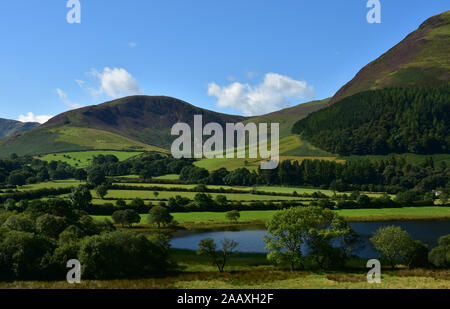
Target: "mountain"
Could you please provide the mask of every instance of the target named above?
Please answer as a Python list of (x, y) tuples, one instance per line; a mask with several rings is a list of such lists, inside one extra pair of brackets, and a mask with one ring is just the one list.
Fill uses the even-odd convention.
[(15, 153), (20, 155), (29, 154), (40, 154), (58, 152), (97, 149), (120, 150), (150, 150), (167, 152), (174, 137), (170, 133), (172, 126), (179, 121), (193, 125), (194, 115), (203, 115), (203, 123), (216, 122), (223, 125), (228, 122), (240, 122), (246, 120), (246, 117), (222, 114), (196, 107), (186, 102), (174, 98), (162, 96), (130, 96), (98, 105), (85, 107), (59, 114), (38, 128), (27, 132), (15, 135), (0, 141), (0, 157)]
[(359, 155), (401, 153), (429, 154), (440, 153), (450, 153), (450, 56), (450, 11), (428, 18), (416, 31), (409, 35), (401, 42), (376, 60), (366, 66), (347, 84), (333, 96), (327, 108), (318, 111), (295, 123), (292, 131), (315, 146), (326, 151), (343, 155), (355, 154)]
[(377, 59), (367, 65), (349, 82), (340, 89), (330, 100), (330, 104), (333, 104), (344, 98), (363, 91), (379, 89), (390, 87), (437, 86), (448, 85), (450, 80), (450, 10), (430, 18), (420, 25), (418, 29), (410, 34), (398, 44)]
[(0, 118), (0, 138), (2, 138), (10, 136), (15, 134), (18, 133), (30, 130), (39, 126), (40, 125), (39, 123), (31, 122), (23, 122), (12, 120), (4, 119)]
[(302, 119), (311, 113), (325, 107), (329, 99), (310, 102), (302, 104), (265, 115), (249, 118), (238, 116), (222, 114), (199, 108), (178, 99), (167, 97), (131, 96), (97, 105), (82, 108), (66, 112), (56, 116), (38, 128), (0, 140), (0, 157), (9, 156), (12, 152), (20, 155), (29, 154), (40, 154), (71, 151), (93, 150), (97, 149), (133, 151), (140, 150), (167, 152), (174, 138), (170, 134), (171, 127), (178, 122), (184, 122), (192, 125), (194, 115), (203, 115), (203, 123), (216, 122), (221, 124), (252, 121), (256, 123), (266, 122), (280, 122), (280, 150), (291, 155), (310, 155), (318, 152), (295, 136), (291, 135), (291, 128), (297, 119)]

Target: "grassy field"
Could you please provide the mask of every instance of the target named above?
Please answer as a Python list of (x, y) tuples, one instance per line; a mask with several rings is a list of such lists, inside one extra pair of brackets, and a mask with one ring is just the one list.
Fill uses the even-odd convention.
[(76, 180), (74, 179), (68, 179), (66, 180), (61, 180), (51, 181), (34, 184), (30, 184), (19, 187), (18, 191), (35, 190), (47, 188), (63, 188), (74, 187), (76, 186), (85, 184), (85, 182)]
[(349, 271), (332, 271), (328, 272), (318, 271), (289, 271), (277, 268), (269, 264), (265, 254), (239, 253), (231, 258), (224, 273), (219, 273), (207, 258), (198, 255), (192, 250), (171, 249), (171, 257), (179, 266), (180, 271), (163, 278), (147, 278), (131, 280), (121, 280), (99, 281), (82, 280), (81, 284), (71, 285), (65, 281), (51, 282), (24, 281), (20, 282), (0, 282), (0, 288), (5, 289), (123, 289), (273, 289), (408, 289), (426, 288), (431, 289), (450, 289), (450, 270), (428, 270), (420, 269), (410, 270), (402, 268), (394, 271), (382, 269), (382, 282), (378, 284), (368, 284), (366, 278), (367, 270), (362, 260), (349, 261)]
[[(279, 153), (281, 161), (285, 160), (300, 161), (300, 162), (306, 159), (315, 160), (331, 160), (341, 162), (345, 162), (345, 160), (337, 158), (337, 156), (321, 150), (304, 141), (298, 135), (286, 135), (288, 136), (281, 137), (279, 143)], [(247, 154), (245, 159), (235, 158), (222, 158), (202, 159), (194, 163), (196, 166), (204, 168), (211, 171), (221, 168), (225, 168), (229, 170), (236, 170), (234, 169), (245, 167), (250, 170), (257, 170), (259, 167), (261, 162), (261, 158), (249, 158), (248, 153)], [(246, 152), (248, 152), (248, 147), (247, 145)]]
[(164, 175), (156, 177), (152, 177), (152, 179), (161, 180), (178, 180), (180, 176), (181, 175), (175, 174), (167, 174), (169, 175)]
[[(228, 200), (243, 201), (267, 201), (290, 200), (301, 200), (301, 198), (286, 196), (255, 195), (251, 194), (242, 194), (228, 193), (224, 194), (218, 193), (208, 193), (214, 198), (218, 195), (227, 195)], [(120, 199), (118, 198), (127, 199), (139, 198), (144, 199), (155, 199), (154, 191), (132, 190), (110, 190), (106, 196), (107, 199)], [(159, 199), (166, 199), (177, 196), (177, 195), (191, 199), (193, 199), (198, 192), (181, 192), (161, 191), (157, 191), (160, 194), (156, 197)], [(92, 194), (95, 197), (95, 193), (93, 189)]]
[(103, 151), (97, 150), (99, 151), (89, 151), (71, 152), (52, 154), (50, 154), (40, 157), (40, 159), (48, 162), (53, 161), (62, 161), (74, 166), (81, 168), (82, 167), (86, 167), (92, 162), (90, 162), (94, 156), (103, 155), (113, 155), (117, 157), (121, 161), (122, 161), (140, 154), (143, 152), (136, 152), (114, 151)]
[[(345, 210), (337, 210), (336, 212), (348, 221), (362, 221), (407, 220), (432, 219), (450, 219), (450, 207), (443, 207), (432, 206), (428, 207), (409, 207), (390, 209), (367, 209)], [(217, 212), (192, 212), (188, 213), (172, 213), (174, 219), (180, 223), (191, 223), (226, 222), (225, 213)], [(266, 211), (241, 211), (240, 222), (264, 222), (269, 220), (273, 215), (276, 210), (268, 210)], [(141, 223), (147, 223), (147, 214), (141, 214)], [(103, 220), (106, 218), (112, 219), (110, 216), (92, 216), (98, 220)]]

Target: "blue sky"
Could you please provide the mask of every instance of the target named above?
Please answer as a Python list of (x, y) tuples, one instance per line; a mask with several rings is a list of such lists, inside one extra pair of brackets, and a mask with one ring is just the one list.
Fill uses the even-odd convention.
[(75, 107), (101, 103), (119, 96), (136, 93), (173, 96), (198, 106), (226, 113), (256, 114), (314, 99), (321, 99), (331, 96), (365, 65), (379, 56), (401, 40), (427, 18), (450, 9), (448, 0), (409, 1), (405, 0), (381, 0), (381, 24), (369, 24), (366, 20), (366, 0), (291, 0), (270, 1), (266, 0), (157, 0), (81, 0), (81, 24), (69, 24), (66, 20), (66, 0), (1, 0), (0, 5), (0, 34), (2, 43), (0, 50), (0, 117), (14, 119), (27, 114), (52, 116)]

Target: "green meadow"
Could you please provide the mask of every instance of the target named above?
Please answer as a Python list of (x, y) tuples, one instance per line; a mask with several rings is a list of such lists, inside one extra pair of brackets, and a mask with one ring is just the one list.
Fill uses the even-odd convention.
[[(374, 221), (397, 220), (409, 220), (432, 219), (450, 219), (450, 207), (428, 206), (430, 207), (412, 207), (381, 209), (365, 209), (343, 210), (336, 210), (337, 213), (342, 216), (348, 221)], [(188, 213), (172, 213), (175, 220), (180, 223), (191, 223), (226, 222), (225, 213), (219, 212), (192, 212)], [(239, 222), (246, 223), (258, 222), (260, 223), (268, 221), (274, 214), (276, 210), (268, 210), (266, 211), (241, 211)], [(92, 216), (98, 220), (111, 219), (111, 216)], [(141, 224), (147, 223), (147, 214), (141, 214)]]
[(135, 151), (133, 152), (117, 151), (98, 150), (96, 151), (88, 151), (70, 152), (50, 154), (40, 157), (40, 159), (48, 162), (53, 161), (62, 161), (74, 166), (81, 168), (82, 167), (87, 167), (91, 161), (94, 156), (103, 155), (113, 155), (117, 157), (121, 161), (122, 161), (143, 153)]

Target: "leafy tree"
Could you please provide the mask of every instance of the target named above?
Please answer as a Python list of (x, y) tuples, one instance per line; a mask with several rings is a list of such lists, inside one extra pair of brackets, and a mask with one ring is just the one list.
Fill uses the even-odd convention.
[(97, 167), (94, 167), (88, 171), (87, 179), (88, 183), (92, 184), (93, 185), (98, 186), (102, 184), (106, 181), (105, 173), (104, 172), (101, 168)]
[(237, 223), (240, 217), (240, 212), (236, 210), (233, 210), (226, 213), (226, 218), (230, 221), (235, 221), (233, 222)]
[(0, 241), (0, 277), (6, 278), (23, 279), (31, 278), (35, 276), (39, 275), (45, 257), (52, 253), (54, 249), (54, 247), (50, 241), (43, 238), (41, 236), (30, 233), (19, 231), (10, 231), (4, 235)]
[(169, 211), (166, 207), (158, 206), (153, 206), (149, 212), (148, 219), (148, 223), (151, 224), (157, 224), (159, 229), (161, 225), (162, 224), (168, 224), (172, 222), (173, 218), (173, 217), (169, 212)]
[(2, 226), (5, 228), (12, 230), (26, 232), (34, 232), (35, 228), (34, 223), (30, 219), (23, 215), (10, 215)]
[(36, 219), (36, 228), (38, 232), (48, 237), (53, 238), (57, 238), (62, 231), (67, 227), (67, 225), (64, 219), (65, 218), (55, 216), (48, 214), (46, 214)]
[(9, 175), (8, 179), (8, 183), (11, 185), (16, 186), (23, 186), (26, 182), (26, 177), (24, 173), (20, 171), (14, 171)]
[(437, 267), (441, 267), (449, 269), (450, 267), (450, 235), (445, 235), (447, 236), (442, 236), (440, 237), (438, 242), (438, 246), (432, 249), (430, 252), (428, 257), (430, 262), (435, 266)]
[(88, 187), (86, 186), (78, 186), (77, 188), (73, 189), (69, 197), (72, 203), (72, 205), (75, 209), (84, 210), (88, 210), (92, 200), (92, 196)]
[(114, 212), (112, 216), (113, 219), (116, 224), (121, 224), (123, 228), (126, 224), (130, 227), (131, 227), (133, 223), (139, 223), (141, 219), (140, 215), (134, 210), (130, 209), (126, 209), (128, 210), (119, 210)]
[(423, 267), (427, 267), (429, 266), (428, 257), (429, 252), (428, 245), (425, 244), (418, 240), (415, 240), (411, 245), (411, 247), (408, 253), (406, 254), (405, 259), (406, 264), (410, 269), (415, 268)]
[(228, 239), (224, 239), (222, 242), (222, 248), (219, 250), (217, 250), (217, 246), (213, 239), (207, 238), (200, 241), (199, 246), (199, 250), (198, 248), (197, 254), (201, 255), (205, 255), (211, 258), (213, 264), (215, 264), (218, 268), (219, 272), (223, 272), (227, 262), (234, 253), (234, 249), (237, 247), (238, 243), (232, 240)]
[(154, 191), (153, 194), (155, 198), (155, 199), (159, 196), (159, 192), (158, 191)]
[(115, 203), (116, 207), (121, 208), (125, 208), (126, 206), (126, 202), (122, 199), (118, 198), (120, 199), (117, 199)]
[(382, 257), (386, 259), (393, 269), (398, 261), (405, 261), (405, 259), (411, 251), (414, 245), (414, 241), (413, 241), (408, 233), (397, 226), (386, 226), (378, 229), (370, 240), (370, 241), (376, 250), (381, 252)]
[(77, 169), (74, 176), (76, 177), (74, 178), (80, 181), (84, 181), (87, 180), (88, 175), (86, 171), (83, 169)]
[(104, 184), (100, 184), (102, 185), (97, 186), (95, 190), (98, 196), (102, 199), (107, 195), (108, 191), (108, 186)]
[(85, 238), (81, 242), (78, 256), (80, 261), (83, 266), (83, 273), (85, 278), (96, 279), (115, 279), (165, 274), (170, 267), (168, 249), (160, 241), (156, 242), (150, 240), (144, 235), (127, 231), (114, 231), (116, 232), (106, 233)]
[(215, 199), (216, 202), (220, 207), (225, 208), (228, 204), (228, 200), (226, 196), (224, 195), (217, 195)]
[(346, 240), (346, 237), (355, 233), (353, 231), (343, 218), (339, 216), (331, 210), (313, 206), (308, 207), (298, 207), (281, 210), (276, 212), (267, 224), (268, 231), (271, 235), (265, 237), (267, 248), (272, 251), (268, 254), (268, 259), (276, 263), (288, 263), (292, 271), (298, 266), (303, 267), (302, 243), (308, 246), (310, 254), (321, 268), (326, 268), (332, 265), (334, 258), (345, 255), (344, 246), (338, 251), (334, 249), (332, 243), (337, 240)]
[(142, 211), (145, 207), (145, 201), (140, 198), (136, 198), (131, 201), (130, 206), (131, 208), (139, 212), (140, 211)]

